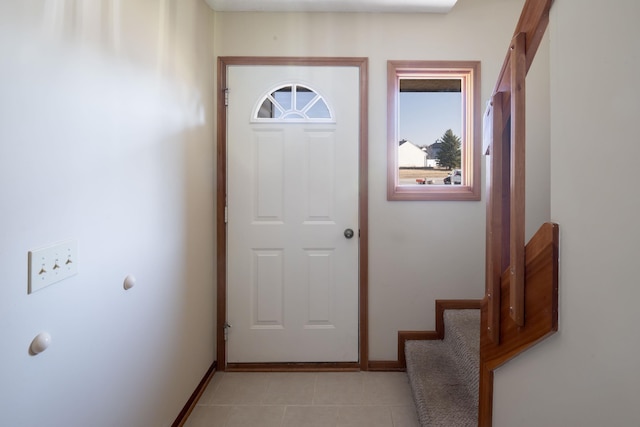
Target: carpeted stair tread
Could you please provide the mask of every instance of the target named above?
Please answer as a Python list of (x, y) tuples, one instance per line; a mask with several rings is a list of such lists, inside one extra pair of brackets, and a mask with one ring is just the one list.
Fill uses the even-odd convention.
[(445, 340), (406, 341), (405, 348), (407, 371), (412, 389), (420, 423), (424, 427), (455, 427), (477, 426), (478, 404), (479, 342), (480, 310), (445, 310)]
[(469, 391), (478, 401), (479, 373), (480, 324), (480, 310), (446, 310), (444, 313), (445, 335), (444, 341), (450, 345), (451, 349), (455, 356), (455, 361), (462, 374), (466, 378)]

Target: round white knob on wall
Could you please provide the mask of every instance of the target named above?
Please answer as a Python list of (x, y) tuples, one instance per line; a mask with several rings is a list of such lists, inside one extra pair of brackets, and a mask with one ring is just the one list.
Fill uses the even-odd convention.
[(136, 282), (136, 278), (132, 275), (129, 275), (125, 278), (123, 286), (125, 290), (128, 290), (134, 286), (135, 286)]
[(34, 355), (42, 352), (48, 348), (51, 342), (51, 336), (46, 332), (42, 332), (35, 337), (32, 342), (30, 347), (31, 351)]

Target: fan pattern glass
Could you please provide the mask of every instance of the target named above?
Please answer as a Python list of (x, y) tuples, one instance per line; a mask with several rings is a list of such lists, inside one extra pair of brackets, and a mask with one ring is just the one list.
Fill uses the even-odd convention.
[(309, 87), (297, 84), (288, 84), (277, 88), (269, 92), (263, 100), (256, 112), (254, 118), (258, 120), (295, 121), (324, 121), (324, 122), (332, 120), (332, 113), (322, 96)]

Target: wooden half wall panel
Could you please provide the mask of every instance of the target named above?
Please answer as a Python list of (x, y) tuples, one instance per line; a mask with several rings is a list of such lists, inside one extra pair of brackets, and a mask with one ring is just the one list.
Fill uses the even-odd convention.
[[(559, 229), (557, 224), (545, 222), (527, 245), (525, 251), (526, 268), (525, 281), (525, 312), (524, 326), (517, 325), (509, 315), (510, 274), (507, 270), (502, 274), (500, 316), (500, 330), (499, 345), (492, 341), (488, 334), (481, 334), (480, 349), (480, 382), (479, 427), (491, 427), (493, 400), (493, 371), (558, 330), (558, 261)], [(488, 318), (487, 314), (488, 306), (486, 298), (482, 305), (481, 330), (486, 330)]]

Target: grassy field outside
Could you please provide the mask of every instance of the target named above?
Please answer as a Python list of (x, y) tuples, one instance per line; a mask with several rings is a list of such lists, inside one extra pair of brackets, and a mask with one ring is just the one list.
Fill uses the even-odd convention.
[(399, 185), (418, 185), (417, 179), (424, 179), (426, 185), (444, 185), (443, 179), (453, 171), (445, 169), (423, 168), (399, 168)]

